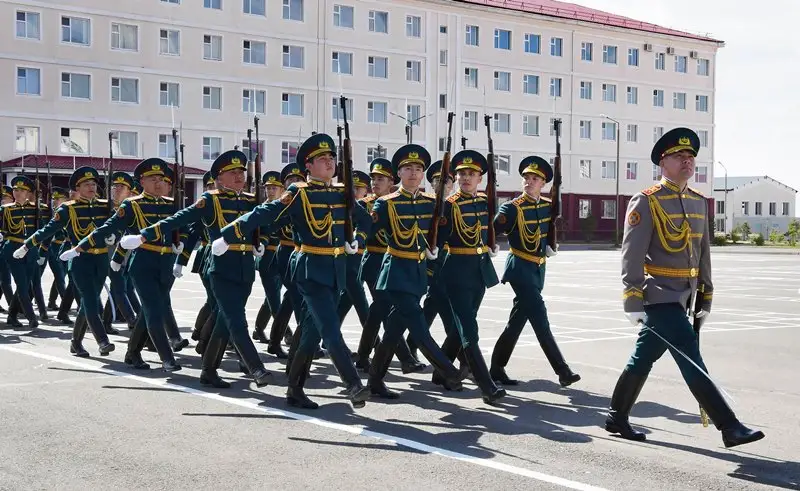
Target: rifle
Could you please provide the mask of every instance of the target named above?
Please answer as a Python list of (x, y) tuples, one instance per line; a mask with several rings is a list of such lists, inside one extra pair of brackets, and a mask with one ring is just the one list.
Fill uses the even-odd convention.
[(427, 240), (429, 249), (437, 247), (439, 222), (443, 210), (444, 196), (447, 177), (450, 173), (453, 122), (454, 112), (450, 111), (447, 116), (448, 126), (448, 134), (446, 144), (446, 150), (443, 157), (439, 182), (435, 190), (436, 196), (434, 209), (429, 229)]
[(355, 201), (352, 172), (353, 168), (352, 153), (349, 124), (347, 118), (347, 112), (346, 103), (347, 99), (344, 95), (340, 95), (340, 106), (342, 111), (343, 119), (344, 140), (341, 149), (342, 155), (341, 178), (344, 185), (345, 201), (345, 221), (344, 225), (345, 233), (345, 239), (348, 244), (352, 243), (354, 238), (354, 234), (352, 218), (352, 213), (355, 205)]
[[(468, 138), (467, 138), (463, 136), (461, 138), (461, 142), (462, 150), (465, 149), (466, 149), (466, 145)], [(486, 115), (485, 116), (486, 118)], [(491, 150), (490, 151), (491, 153)]]
[(35, 195), (34, 199), (35, 211), (35, 228), (37, 229), (41, 227), (41, 220), (40, 197), (39, 168), (39, 161), (38, 154), (36, 158), (35, 179)]
[(254, 180), (252, 163), (253, 161), (252, 154), (253, 150), (252, 143), (252, 129), (248, 127), (247, 133), (248, 147), (247, 158), (248, 156), (247, 175), (247, 179), (246, 186), (248, 190), (254, 192), (253, 185), (254, 187), (254, 182), (260, 180), (260, 176), (256, 176)]
[(110, 217), (113, 213), (113, 202), (111, 194), (112, 185), (111, 180), (111, 176), (113, 172), (113, 132), (108, 132), (109, 148), (109, 162), (106, 168), (106, 187), (107, 209), (107, 215)]
[[(179, 152), (180, 148), (177, 141), (177, 130), (173, 127), (172, 132), (172, 136), (174, 148), (174, 159), (172, 196), (174, 209), (173, 214), (178, 212), (180, 209), (179, 199), (180, 200), (179, 190), (178, 190), (180, 181), (179, 168)], [(172, 240), (173, 245), (177, 247), (180, 243), (180, 233), (178, 229), (173, 231)]]
[(557, 228), (561, 220), (561, 187), (562, 183), (561, 160), (560, 129), (561, 123), (561, 119), (554, 119), (553, 124), (556, 140), (556, 155), (554, 160), (553, 177), (553, 181), (551, 189), (551, 224), (547, 239), (547, 244), (553, 251), (557, 251)]
[(52, 189), (51, 163), (49, 159), (49, 154), (46, 146), (45, 148), (46, 161), (47, 177), (47, 190), (48, 204), (49, 204), (48, 209), (49, 218), (52, 218), (53, 214), (53, 208), (51, 203), (53, 194)]
[[(497, 210), (497, 182), (493, 143), (490, 126), (491, 116), (485, 113), (484, 120), (487, 132), (488, 149), (487, 158), (488, 165), (486, 190), (487, 200), (488, 227), (487, 229), (487, 244), (493, 252), (496, 245), (496, 233), (494, 225), (494, 220)], [(462, 137), (462, 145), (465, 139)]]
[[(702, 302), (705, 289), (705, 285), (701, 284), (698, 284), (694, 300), (693, 316), (693, 329), (697, 337), (698, 343), (699, 345), (699, 338), (702, 321), (695, 316), (702, 310)], [(699, 409), (700, 411), (700, 416), (703, 427), (709, 427), (709, 418), (704, 408), (700, 405)]]
[[(339, 151), (339, 157), (337, 163), (336, 176), (337, 174), (337, 182), (342, 183), (344, 182), (343, 173), (343, 151)], [(343, 150), (342, 130), (342, 126), (338, 124), (337, 125), (338, 148)]]
[[(256, 206), (260, 205), (263, 199), (263, 187), (261, 181), (261, 159), (259, 133), (259, 120), (258, 116), (254, 116), (254, 123), (256, 139), (256, 156), (254, 162), (254, 171), (257, 184), (255, 188), (255, 192)], [(253, 233), (252, 244), (257, 249), (260, 243), (260, 228), (257, 227)]]
[(180, 178), (178, 179), (180, 184), (179, 189), (179, 195), (180, 201), (179, 205), (180, 209), (185, 208), (185, 162), (184, 145), (182, 141), (182, 122), (180, 128), (180, 157), (181, 161), (180, 170)]

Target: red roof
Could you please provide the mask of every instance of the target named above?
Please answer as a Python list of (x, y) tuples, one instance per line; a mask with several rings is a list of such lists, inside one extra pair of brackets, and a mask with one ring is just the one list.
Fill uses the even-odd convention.
[(723, 41), (700, 35), (667, 28), (594, 9), (589, 8), (574, 4), (553, 0), (454, 0), (464, 3), (468, 3), (537, 14), (546, 16), (594, 23), (609, 26), (692, 39), (720, 43)]
[[(88, 156), (78, 156), (54, 155), (49, 157), (51, 170), (67, 170), (71, 171), (78, 167), (85, 166), (91, 166), (101, 171), (105, 170), (108, 159)], [(30, 154), (5, 161), (1, 164), (4, 169), (11, 168), (17, 168), (34, 169), (38, 166), (41, 172), (47, 169), (45, 155)], [(138, 159), (120, 158), (114, 158), (114, 170), (133, 173), (136, 165), (142, 161)], [(185, 166), (185, 172), (187, 176), (202, 176), (207, 170), (194, 167)]]

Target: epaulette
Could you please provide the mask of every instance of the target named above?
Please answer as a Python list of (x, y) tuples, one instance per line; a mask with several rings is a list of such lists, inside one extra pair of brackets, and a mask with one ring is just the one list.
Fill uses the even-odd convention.
[(426, 197), (430, 199), (436, 200), (437, 197), (435, 193), (425, 192), (421, 192), (420, 195), (424, 197)]
[(246, 192), (242, 192), (241, 194), (249, 198), (255, 198), (255, 194), (253, 193)]
[(401, 195), (400, 191), (396, 191), (380, 197), (379, 196), (378, 200), (388, 200), (394, 198), (395, 198)]
[(696, 194), (700, 197), (705, 198), (705, 196), (700, 192), (698, 190), (691, 187), (687, 186), (688, 189)]
[(143, 193), (138, 195), (127, 197), (125, 201), (135, 201), (143, 198), (144, 197)]
[(552, 199), (542, 196), (540, 196), (540, 200), (550, 203), (552, 203)]
[(446, 200), (447, 202), (452, 203), (456, 203), (458, 200), (460, 196), (459, 194), (453, 194), (446, 198)]
[(308, 184), (309, 183), (300, 181), (301, 182), (297, 182), (290, 184), (290, 188), (292, 186), (294, 186), (298, 188), (304, 188), (308, 186)]
[(476, 195), (477, 197), (488, 198), (488, 196), (483, 192), (477, 192)]
[(364, 204), (367, 204), (372, 202), (376, 200), (377, 198), (377, 196), (373, 194), (370, 194), (359, 200), (361, 202)]
[(163, 201), (170, 203), (174, 202), (174, 198), (167, 196), (165, 196), (161, 198), (165, 200)]
[[(17, 203), (13, 202), (10, 202), (12, 203), (8, 203), (1, 206), (4, 208), (13, 206)], [(66, 204), (65, 202), (64, 204)]]
[(340, 183), (336, 182), (331, 184), (331, 187), (340, 188), (344, 188), (344, 183)]
[(106, 199), (97, 199), (97, 202), (101, 204), (107, 204), (108, 202), (108, 200)]
[(642, 191), (641, 190), (642, 194), (649, 196), (661, 189), (662, 185), (660, 184), (656, 184), (646, 189)]
[(524, 195), (520, 195), (520, 196), (516, 198), (511, 202), (515, 205), (520, 205), (524, 203), (525, 201), (525, 197)]
[(216, 195), (220, 194), (220, 190), (218, 189), (213, 189), (205, 192), (211, 195)]

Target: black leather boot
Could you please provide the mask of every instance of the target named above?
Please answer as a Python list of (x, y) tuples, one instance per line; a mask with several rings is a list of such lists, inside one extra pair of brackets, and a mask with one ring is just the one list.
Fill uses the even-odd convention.
[(73, 328), (73, 334), (70, 349), (70, 353), (77, 357), (83, 357), (85, 358), (90, 356), (89, 352), (82, 346), (82, 341), (88, 326), (84, 315), (80, 314), (76, 318)]
[(265, 330), (271, 314), (270, 308), (266, 300), (262, 304), (257, 314), (255, 322), (255, 327), (252, 336), (253, 339), (261, 343), (268, 344), (269, 340), (265, 334)]
[(145, 370), (150, 368), (150, 364), (145, 363), (141, 356), (141, 352), (149, 335), (146, 328), (146, 325), (143, 320), (139, 320), (134, 327), (129, 338), (127, 351), (124, 358), (124, 363), (135, 369)]
[(454, 390), (458, 391), (462, 390), (461, 380), (459, 371), (454, 367), (452, 363), (435, 342), (428, 332), (415, 341), (419, 350), (423, 355), (444, 378), (442, 385), (448, 390)]
[(351, 404), (355, 408), (361, 408), (365, 406), (370, 394), (370, 389), (364, 386), (358, 372), (352, 363), (349, 351), (343, 341), (332, 346), (328, 346), (329, 355), (341, 378), (347, 387), (346, 391)]
[(320, 406), (308, 398), (304, 392), (304, 386), (307, 374), (313, 361), (313, 355), (306, 353), (295, 353), (290, 367), (288, 373), (288, 383), (286, 399), (288, 405), (305, 409), (316, 409)]
[(207, 345), (202, 358), (201, 366), (200, 381), (201, 385), (206, 385), (221, 389), (228, 388), (232, 385), (220, 377), (217, 372), (225, 353), (227, 345), (227, 339), (221, 337), (217, 337), (210, 340)]
[(643, 441), (647, 438), (644, 433), (636, 431), (632, 428), (628, 420), (629, 414), (648, 376), (644, 376), (631, 373), (627, 369), (622, 372), (619, 378), (613, 393), (611, 401), (610, 408), (605, 424), (605, 430), (611, 433), (618, 434), (625, 439), (637, 441)]
[(198, 341), (203, 326), (211, 312), (211, 307), (209, 303), (205, 302), (198, 313), (194, 324), (194, 328), (191, 335), (191, 340)]
[(724, 447), (729, 448), (757, 441), (766, 437), (762, 431), (752, 430), (741, 423), (737, 418), (718, 389), (706, 379), (689, 385), (690, 390), (713, 422), (717, 429), (721, 431)]
[[(460, 339), (455, 336), (447, 335), (441, 346), (441, 350), (445, 357), (452, 363), (455, 359), (460, 349)], [(433, 371), (431, 382), (437, 385), (445, 386), (446, 380), (442, 373), (437, 370)], [(459, 369), (459, 380), (463, 380), (463, 374)]]
[(506, 327), (497, 340), (492, 352), (490, 374), (493, 380), (497, 383), (506, 386), (515, 386), (519, 384), (519, 380), (513, 379), (508, 376), (505, 369), (509, 361), (514, 348), (518, 340), (519, 336), (518, 332)]
[(374, 356), (369, 366), (369, 374), (368, 385), (371, 394), (386, 399), (396, 399), (400, 397), (399, 393), (389, 390), (384, 381), (384, 378), (387, 372), (393, 356), (393, 349), (382, 342), (378, 346), (375, 350)]
[[(285, 372), (288, 376), (293, 360), (294, 354), (298, 351), (302, 336), (303, 327), (301, 323), (297, 328), (292, 339), (292, 342), (289, 347), (289, 351), (287, 357), (287, 364), (285, 368)], [(312, 360), (314, 359), (315, 353), (312, 353)]]
[(464, 356), (475, 378), (477, 384), (481, 391), (484, 402), (490, 405), (495, 405), (496, 401), (507, 395), (506, 391), (502, 388), (496, 386), (490, 375), (481, 351), (477, 344), (472, 344), (463, 349)]
[(417, 359), (410, 346), (402, 336), (394, 350), (394, 352), (401, 364), (401, 369), (403, 374), (415, 373), (423, 371), (428, 366)]
[[(277, 323), (277, 316), (274, 320), (270, 330), (268, 342), (267, 352), (273, 355), (279, 359), (288, 359), (288, 354), (283, 349), (281, 344), (284, 334), (282, 326)], [(262, 334), (263, 336), (263, 329)]]
[(202, 327), (198, 336), (197, 344), (195, 347), (195, 351), (199, 354), (203, 355), (211, 336), (218, 315), (217, 311), (212, 311), (210, 315), (206, 319)]

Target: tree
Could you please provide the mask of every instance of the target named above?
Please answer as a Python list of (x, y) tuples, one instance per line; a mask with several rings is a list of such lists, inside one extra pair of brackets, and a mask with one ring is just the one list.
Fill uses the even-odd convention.
[(790, 222), (788, 226), (789, 243), (793, 247), (795, 246), (800, 238), (800, 222), (794, 217)]
[(743, 222), (740, 226), (740, 231), (742, 239), (742, 241), (749, 241), (749, 237), (751, 233), (751, 230), (748, 222)]

